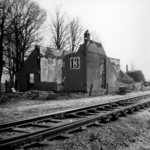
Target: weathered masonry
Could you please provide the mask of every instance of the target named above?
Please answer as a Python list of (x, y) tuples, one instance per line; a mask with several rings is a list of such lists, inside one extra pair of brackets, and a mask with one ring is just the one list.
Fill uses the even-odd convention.
[(38, 46), (36, 45), (34, 50), (33, 51), (29, 56), (25, 62), (19, 73), (20, 85), (20, 90), (22, 91), (26, 91), (31, 89), (40, 90), (51, 91), (49, 90), (56, 91), (57, 91), (59, 83), (60, 84), (62, 84), (63, 74), (63, 57), (70, 52), (63, 51), (65, 52), (62, 52), (58, 50), (54, 50), (46, 47)]
[(64, 89), (67, 91), (79, 91), (88, 92), (90, 89), (91, 85), (93, 86), (93, 90), (96, 91), (106, 87), (106, 55), (104, 50), (101, 44), (99, 43), (94, 42), (90, 40), (90, 35), (87, 31), (84, 36), (85, 36), (84, 44), (80, 45), (79, 49), (76, 53), (70, 54), (65, 57), (65, 80)]
[(58, 91), (60, 85), (62, 86), (64, 91), (85, 92), (89, 92), (92, 86), (92, 91), (104, 91), (107, 84), (109, 91), (117, 89), (120, 84), (122, 80), (126, 80), (133, 81), (120, 70), (120, 59), (111, 58), (107, 57), (107, 56), (101, 43), (90, 40), (90, 35), (87, 30), (84, 35), (84, 43), (80, 45), (79, 50), (75, 53), (73, 53), (66, 51), (53, 50), (49, 48), (39, 46), (35, 46), (34, 50), (25, 62), (24, 66), (21, 69), (19, 73), (20, 77), (20, 91), (26, 91), (32, 89), (39, 90), (43, 90), (50, 91), (48, 90)]
[(106, 85), (108, 82), (109, 89), (116, 88), (118, 87), (119, 76), (120, 68), (120, 60), (107, 57), (103, 47), (101, 43), (93, 42), (95, 41), (90, 40), (90, 35), (87, 30), (84, 35), (84, 42), (76, 53), (70, 54), (65, 57), (65, 70), (64, 75), (65, 73), (65, 78), (64, 89), (67, 91), (79, 91), (88, 92), (90, 89), (92, 85), (92, 90), (95, 91), (99, 91), (105, 89), (106, 89)]

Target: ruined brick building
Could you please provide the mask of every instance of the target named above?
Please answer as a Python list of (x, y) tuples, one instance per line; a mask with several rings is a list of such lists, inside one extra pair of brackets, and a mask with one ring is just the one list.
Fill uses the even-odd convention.
[[(104, 49), (101, 43), (90, 40), (90, 35), (87, 30), (84, 35), (84, 43), (80, 45), (79, 49), (76, 53), (72, 53), (67, 51), (61, 51), (48, 48), (40, 46), (35, 46), (35, 48), (28, 58), (25, 62), (19, 73), (20, 79), (20, 91), (26, 91), (32, 89), (39, 90), (43, 90), (50, 91), (48, 90), (57, 91), (60, 84), (61, 86), (62, 84), (64, 92), (65, 91), (85, 92), (89, 92), (92, 85), (92, 91), (100, 91), (106, 89), (107, 84), (109, 90), (116, 90), (120, 84), (120, 83), (125, 76), (123, 72), (120, 74), (120, 59), (111, 58), (107, 57)], [(132, 82), (132, 79), (128, 77), (129, 82)]]

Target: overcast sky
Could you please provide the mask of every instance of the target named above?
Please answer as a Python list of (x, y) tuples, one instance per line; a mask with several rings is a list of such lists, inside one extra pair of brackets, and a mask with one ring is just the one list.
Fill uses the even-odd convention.
[[(150, 80), (150, 0), (34, 0), (43, 8), (50, 12), (56, 5), (62, 5), (63, 10), (71, 17), (79, 17), (82, 25), (86, 29), (98, 36), (106, 52), (107, 56), (120, 59), (121, 64), (121, 68), (124, 72), (127, 64), (129, 65), (129, 71), (130, 69), (130, 62), (133, 61), (137, 70), (142, 70), (147, 80)], [(45, 46), (49, 45), (45, 42)]]

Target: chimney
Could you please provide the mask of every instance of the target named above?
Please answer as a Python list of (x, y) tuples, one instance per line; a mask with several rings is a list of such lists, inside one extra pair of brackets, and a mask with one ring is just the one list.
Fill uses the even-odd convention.
[(128, 65), (126, 65), (126, 74), (128, 71)]
[(90, 35), (88, 31), (88, 29), (84, 34), (84, 42), (86, 42), (90, 40)]

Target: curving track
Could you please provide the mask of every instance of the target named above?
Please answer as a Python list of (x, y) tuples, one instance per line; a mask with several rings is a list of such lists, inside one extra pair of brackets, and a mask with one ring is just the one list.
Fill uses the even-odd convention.
[(61, 135), (62, 136), (67, 136), (74, 131), (81, 129), (85, 129), (87, 126), (94, 125), (101, 125), (101, 123), (110, 121), (111, 120), (115, 120), (120, 116), (128, 114), (138, 110), (150, 106), (150, 101), (146, 98), (150, 97), (150, 94), (147, 95), (137, 96), (109, 103), (93, 105), (92, 106), (82, 107), (77, 109), (73, 109), (69, 110), (38, 117), (20, 121), (16, 122), (12, 122), (5, 124), (0, 124), (0, 149), (13, 149), (20, 146), (28, 146), (38, 142), (46, 139), (49, 140), (57, 137)]

